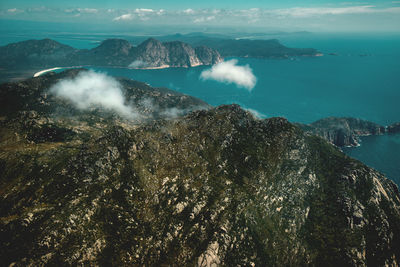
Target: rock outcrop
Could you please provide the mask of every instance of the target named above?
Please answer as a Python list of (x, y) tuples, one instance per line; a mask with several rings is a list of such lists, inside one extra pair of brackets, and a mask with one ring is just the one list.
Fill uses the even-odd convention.
[(175, 67), (190, 67), (202, 65), (212, 65), (221, 62), (222, 58), (217, 51), (203, 46), (194, 49), (188, 44), (178, 41), (162, 43), (154, 38), (150, 38), (132, 50), (132, 55), (131, 60), (133, 60), (130, 66), (134, 68), (152, 68)]
[(374, 135), (378, 135), (387, 133), (385, 127), (372, 122), (354, 118), (328, 117), (307, 125), (303, 124), (296, 124), (300, 127), (306, 132), (312, 134), (317, 135), (323, 138), (331, 143), (336, 145), (340, 147), (345, 146), (359, 146), (359, 136)]
[[(161, 266), (209, 266), (213, 264), (231, 266), (398, 266), (400, 257), (400, 196), (397, 186), (378, 172), (348, 157), (335, 147), (319, 137), (307, 134), (283, 118), (257, 119), (236, 104), (185, 113), (174, 119), (158, 118), (137, 123), (124, 120), (115, 115), (110, 119), (103, 113), (87, 112), (62, 114), (47, 89), (58, 80), (76, 75), (75, 71), (65, 73), (45, 75), (22, 83), (1, 85), (0, 92), (2, 103), (21, 103), (17, 105), (0, 105), (0, 215), (0, 258), (3, 265), (58, 266), (62, 265), (127, 266), (132, 265)], [(143, 94), (152, 95), (155, 102), (172, 104), (179, 100), (198, 103), (196, 99), (169, 91), (165, 93), (137, 82), (122, 80), (126, 94), (133, 100)]]

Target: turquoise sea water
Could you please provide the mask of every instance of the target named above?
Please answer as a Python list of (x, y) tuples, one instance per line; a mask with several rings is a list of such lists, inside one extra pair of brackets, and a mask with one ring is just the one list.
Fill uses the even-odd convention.
[(358, 159), (367, 165), (371, 166), (387, 175), (388, 177), (393, 179), (400, 186), (400, 163), (399, 159), (400, 147), (400, 134), (397, 135), (373, 136), (367, 136), (361, 138), (361, 146), (353, 148), (343, 148), (344, 152), (350, 156)]
[[(400, 35), (324, 34), (310, 34), (299, 36), (288, 35), (279, 37), (282, 43), (291, 47), (310, 47), (318, 49), (325, 56), (312, 58), (296, 58), (281, 60), (238, 58), (239, 65), (249, 65), (257, 79), (257, 84), (251, 91), (229, 84), (220, 83), (215, 81), (204, 81), (200, 79), (201, 72), (210, 68), (203, 66), (188, 69), (175, 68), (156, 70), (138, 70), (119, 68), (94, 68), (94, 70), (104, 72), (114, 76), (126, 77), (145, 82), (157, 87), (167, 87), (200, 98), (213, 105), (236, 103), (256, 111), (264, 117), (283, 116), (293, 122), (309, 123), (324, 117), (333, 116), (345, 116), (361, 118), (385, 125), (400, 121)], [(381, 171), (400, 185), (400, 152), (399, 135), (362, 138), (362, 147), (345, 149), (345, 153)], [(69, 39), (69, 44), (81, 48), (93, 47), (93, 39)]]

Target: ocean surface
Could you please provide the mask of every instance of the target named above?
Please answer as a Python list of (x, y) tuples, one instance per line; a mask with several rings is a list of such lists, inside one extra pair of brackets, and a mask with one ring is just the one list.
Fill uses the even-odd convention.
[[(386, 125), (400, 121), (400, 35), (386, 34), (367, 35), (363, 34), (310, 34), (297, 36), (293, 35), (273, 36), (289, 47), (310, 47), (318, 49), (325, 56), (319, 57), (308, 57), (285, 59), (260, 59), (238, 58), (238, 65), (249, 65), (257, 79), (257, 85), (250, 91), (232, 84), (226, 84), (214, 81), (205, 81), (200, 78), (201, 72), (211, 67), (202, 66), (188, 69), (182, 68), (175, 68), (155, 70), (139, 70), (120, 68), (93, 68), (94, 70), (107, 73), (114, 76), (126, 77), (148, 83), (152, 86), (170, 88), (199, 98), (215, 106), (223, 104), (237, 103), (263, 117), (282, 116), (293, 122), (309, 123), (324, 117), (333, 116), (355, 117)], [(351, 156), (384, 173), (400, 186), (400, 134), (383, 136), (363, 137), (361, 146), (356, 148), (345, 148), (344, 152)], [(98, 40), (94, 38), (64, 37), (60, 36), (58, 41), (80, 48), (90, 48), (96, 45)]]
[(400, 134), (395, 135), (369, 136), (361, 137), (361, 146), (357, 147), (348, 148), (344, 148), (343, 151), (350, 156), (357, 159), (366, 164), (373, 167), (377, 170), (381, 171), (394, 181), (400, 186), (400, 155), (399, 157), (400, 149)]

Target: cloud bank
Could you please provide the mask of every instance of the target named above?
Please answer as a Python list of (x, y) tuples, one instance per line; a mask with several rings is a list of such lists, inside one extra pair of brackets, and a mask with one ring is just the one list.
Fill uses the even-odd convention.
[(83, 72), (80, 72), (75, 78), (62, 80), (51, 87), (49, 91), (60, 97), (67, 99), (73, 103), (78, 109), (84, 110), (95, 107), (101, 107), (116, 112), (126, 118), (135, 118), (139, 115), (132, 108), (124, 103), (124, 97), (119, 82), (113, 78), (104, 74), (91, 71), (87, 71)]
[(257, 81), (257, 80), (251, 69), (249, 65), (241, 66), (237, 65), (238, 61), (235, 59), (230, 60), (222, 62), (218, 64), (210, 68), (212, 69), (205, 70), (201, 73), (200, 78), (204, 80), (213, 80), (224, 83), (231, 84), (235, 84), (239, 87), (246, 88), (249, 92), (253, 89)]
[(278, 6), (270, 7), (233, 9), (229, 8), (204, 8), (186, 7), (182, 9), (120, 8), (95, 8), (91, 7), (59, 8), (40, 6), (33, 6), (25, 8), (17, 7), (11, 4), (0, 7), (0, 19), (8, 18), (26, 20), (41, 21), (46, 17), (46, 21), (63, 22), (71, 22), (71, 19), (81, 22), (98, 23), (103, 24), (107, 22), (114, 22), (109, 26), (115, 28), (128, 25), (152, 25), (191, 26), (195, 28), (203, 26), (232, 27), (261, 27), (269, 29), (293, 31), (303, 30), (356, 31), (399, 31), (400, 13), (399, 1), (389, 1), (384, 5), (374, 5), (370, 3), (354, 2), (345, 2), (334, 4), (290, 7)]

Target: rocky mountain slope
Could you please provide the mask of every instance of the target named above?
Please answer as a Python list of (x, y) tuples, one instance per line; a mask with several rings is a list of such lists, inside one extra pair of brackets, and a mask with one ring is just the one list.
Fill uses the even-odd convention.
[[(57, 74), (49, 74), (23, 82), (0, 85), (0, 215), (0, 259), (4, 265), (81, 265), (120, 266), (137, 265), (160, 266), (208, 266), (214, 265), (241, 266), (396, 266), (400, 262), (400, 196), (397, 186), (378, 172), (347, 156), (321, 138), (307, 134), (284, 118), (257, 119), (235, 104), (213, 108), (194, 98), (162, 89), (155, 89), (134, 81), (120, 80), (125, 97), (144, 112), (143, 120), (127, 120), (112, 112), (98, 108), (87, 111), (78, 110), (67, 101), (52, 94), (50, 88), (57, 82), (75, 77), (83, 71), (73, 70)], [(184, 111), (177, 117), (168, 116), (162, 110), (174, 106)], [(146, 105), (143, 95), (154, 100), (153, 105)], [(190, 112), (200, 106), (206, 109)]]
[(0, 47), (0, 68), (11, 69), (43, 68), (50, 67), (54, 67), (60, 64), (64, 66), (70, 64), (70, 56), (78, 51), (78, 50), (66, 45), (57, 42), (50, 39), (44, 39), (42, 40), (31, 40), (14, 43), (3, 46)]
[[(211, 65), (221, 62), (222, 58), (217, 51), (203, 46), (193, 48), (188, 44), (178, 41), (162, 43), (153, 38), (150, 38), (134, 49), (132, 53), (133, 61), (132, 67), (147, 68), (170, 67), (190, 67), (202, 65)], [(135, 66), (135, 62), (137, 62), (137, 66)]]

